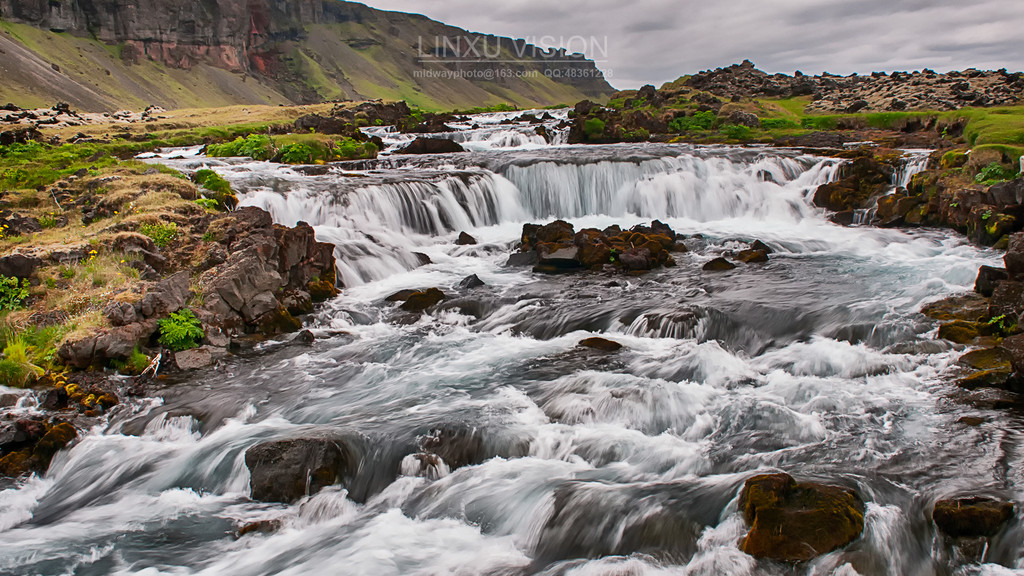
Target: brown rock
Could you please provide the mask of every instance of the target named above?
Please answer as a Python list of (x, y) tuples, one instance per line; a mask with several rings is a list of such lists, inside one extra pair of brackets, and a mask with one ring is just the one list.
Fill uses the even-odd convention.
[(245, 454), (245, 463), (250, 472), (251, 499), (269, 502), (292, 503), (307, 495), (315, 494), (323, 488), (338, 483), (353, 462), (349, 451), (342, 441), (333, 439), (307, 438), (266, 442), (249, 448)]
[(401, 306), (401, 309), (410, 312), (421, 312), (445, 300), (446, 296), (439, 288), (431, 288), (421, 292), (416, 292), (410, 295)]
[(971, 497), (958, 499), (942, 500), (936, 503), (932, 516), (937, 528), (950, 537), (992, 537), (1012, 518), (1014, 511), (1013, 503), (1003, 502), (988, 498)]
[(736, 265), (721, 257), (708, 261), (702, 268), (705, 271), (727, 271), (735, 269)]
[(850, 489), (813, 483), (798, 483), (788, 474), (759, 475), (747, 480), (740, 497), (740, 506), (751, 529), (739, 545), (742, 551), (753, 556), (787, 562), (807, 561), (845, 546), (859, 537), (863, 530), (865, 506), (858, 494)]
[(598, 337), (590, 337), (579, 342), (578, 346), (608, 352), (614, 352), (623, 348), (623, 345), (617, 342)]

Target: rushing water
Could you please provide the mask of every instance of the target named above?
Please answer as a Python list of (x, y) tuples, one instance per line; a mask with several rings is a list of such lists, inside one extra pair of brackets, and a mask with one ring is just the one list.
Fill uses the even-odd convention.
[[(552, 147), (525, 140), (494, 140), (470, 129), (463, 140), (491, 143), (467, 155), (386, 159), (366, 164), (306, 170), (245, 161), (220, 162), (191, 155), (165, 161), (186, 169), (209, 163), (244, 193), (243, 204), (265, 207), (284, 225), (308, 220), (324, 241), (334, 242), (347, 289), (310, 321), (318, 339), (312, 347), (274, 345), (153, 391), (154, 398), (120, 406), (112, 418), (55, 459), (48, 474), (0, 492), (0, 574), (256, 575), (260, 574), (477, 575), (816, 574), (854, 575), (1011, 574), (1024, 568), (1024, 530), (1019, 519), (987, 548), (984, 564), (962, 565), (936, 534), (926, 514), (934, 500), (967, 492), (1024, 501), (1020, 418), (968, 400), (953, 387), (958, 350), (935, 338), (935, 325), (917, 313), (923, 303), (970, 289), (980, 264), (996, 264), (998, 256), (946, 231), (902, 231), (832, 225), (807, 197), (835, 175), (838, 162), (792, 151), (653, 145)], [(801, 478), (854, 486), (868, 503), (865, 534), (849, 547), (797, 567), (755, 561), (736, 548), (745, 528), (735, 500), (744, 480), (756, 472), (782, 470)], [(635, 278), (592, 273), (550, 278), (504, 265), (524, 223), (556, 219), (584, 226), (629, 225), (660, 219), (687, 236), (691, 252), (678, 256), (678, 266)], [(352, 437), (363, 461), (349, 489), (329, 489), (292, 506), (250, 502), (244, 450), (260, 441), (322, 433)], [(439, 425), (477, 429), (491, 458), (478, 465), (420, 475), (410, 459), (418, 436)], [(715, 274), (700, 272), (701, 263), (756, 238), (775, 248), (771, 263)], [(439, 286), (452, 298), (433, 314), (410, 318), (382, 299), (398, 289)], [(577, 341), (599, 333), (627, 346), (611, 356), (577, 349)], [(239, 524), (271, 518), (284, 522), (275, 533), (232, 537)], [(456, 285), (473, 273), (487, 286), (465, 291)], [(476, 246), (455, 246), (460, 230), (480, 240)], [(966, 414), (986, 419), (978, 428), (957, 423)], [(476, 130), (495, 130), (493, 117), (482, 117)]]

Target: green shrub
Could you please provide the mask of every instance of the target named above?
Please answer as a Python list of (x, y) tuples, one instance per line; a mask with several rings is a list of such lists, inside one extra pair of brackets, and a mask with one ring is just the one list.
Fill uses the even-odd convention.
[(129, 357), (123, 360), (116, 360), (111, 362), (111, 366), (123, 374), (138, 375), (147, 369), (152, 360), (137, 347), (132, 352)]
[(207, 146), (206, 155), (213, 157), (250, 157), (256, 160), (268, 160), (274, 156), (275, 150), (269, 135), (259, 134), (251, 134), (244, 138), (239, 137), (233, 141), (222, 144), (212, 144)]
[(716, 119), (716, 114), (712, 111), (696, 112), (692, 117), (681, 116), (673, 120), (668, 127), (670, 131), (678, 133), (696, 130), (710, 130)]
[(21, 308), (25, 299), (29, 297), (29, 281), (26, 279), (20, 281), (15, 277), (11, 277), (0, 275), (0, 309), (5, 310), (13, 310)]
[(337, 143), (335, 153), (342, 159), (348, 160), (357, 159), (371, 159), (376, 157), (379, 151), (376, 145), (372, 142), (368, 142), (362, 143), (350, 138), (345, 138)]
[(158, 247), (165, 248), (177, 237), (177, 224), (172, 222), (167, 224), (159, 223), (155, 224), (145, 223), (140, 226), (139, 232), (151, 238)]
[(202, 198), (195, 200), (195, 203), (201, 206), (206, 209), (215, 211), (219, 209), (220, 205), (217, 200), (208, 198)]
[(161, 344), (174, 351), (179, 351), (191, 349), (197, 347), (205, 335), (200, 322), (191, 311), (186, 309), (176, 313), (171, 313), (168, 318), (159, 320), (158, 324), (160, 333), (159, 340)]
[(741, 125), (727, 125), (722, 128), (723, 135), (732, 140), (747, 140), (751, 138), (753, 131), (750, 127)]
[(993, 162), (981, 169), (975, 178), (975, 182), (989, 184), (1013, 179), (1019, 174), (1016, 170), (1005, 168), (998, 162)]
[(280, 151), (280, 158), (281, 162), (291, 164), (312, 164), (315, 160), (315, 155), (312, 146), (306, 143), (294, 143), (283, 146)]
[(31, 384), (37, 379), (56, 366), (57, 355), (56, 344), (68, 330), (67, 326), (59, 325), (42, 328), (30, 328), (18, 333), (9, 325), (5, 323), (0, 328), (0, 346), (3, 350), (3, 358), (0, 362), (0, 384), (13, 387), (23, 387)]
[(793, 129), (801, 127), (796, 121), (784, 118), (765, 118), (761, 120), (761, 125), (764, 130), (787, 129)]
[(801, 123), (802, 128), (826, 131), (836, 129), (838, 122), (835, 116), (811, 116), (802, 118)]
[(591, 138), (601, 136), (604, 132), (606, 126), (604, 121), (599, 118), (588, 118), (584, 124), (584, 131), (587, 136)]

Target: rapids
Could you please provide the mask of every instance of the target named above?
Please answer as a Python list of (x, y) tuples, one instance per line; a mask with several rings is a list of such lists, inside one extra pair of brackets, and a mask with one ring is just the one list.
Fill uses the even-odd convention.
[[(652, 144), (576, 147), (534, 140), (527, 125), (501, 125), (500, 113), (457, 128), (472, 153), (294, 168), (240, 159), (207, 159), (194, 150), (160, 155), (155, 159), (186, 171), (210, 165), (241, 191), (244, 205), (262, 206), (280, 223), (311, 222), (321, 240), (333, 242), (346, 289), (308, 321), (318, 340), (309, 348), (270, 342), (211, 371), (159, 383), (149, 399), (121, 405), (108, 421), (56, 457), (48, 473), (0, 491), (0, 574), (236, 575), (307, 574), (424, 575), (900, 575), (1024, 573), (1024, 526), (1019, 518), (987, 549), (983, 564), (965, 564), (945, 548), (926, 514), (936, 499), (969, 492), (1024, 502), (1024, 424), (1017, 416), (968, 399), (953, 384), (959, 350), (936, 338), (936, 324), (918, 313), (922, 304), (971, 289), (980, 264), (996, 265), (1000, 257), (946, 230), (905, 231), (833, 225), (808, 199), (817, 186), (835, 177), (840, 162), (790, 150)], [(745, 478), (766, 470), (855, 487), (868, 503), (864, 535), (846, 548), (797, 567), (756, 561), (736, 548), (746, 529), (736, 501)], [(635, 278), (592, 273), (549, 278), (504, 265), (525, 223), (560, 218), (582, 227), (628, 226), (660, 219), (687, 237), (690, 253), (677, 255), (678, 266)], [(261, 441), (328, 431), (356, 437), (363, 460), (355, 481), (288, 506), (249, 501), (245, 449)], [(439, 425), (463, 425), (480, 431), (490, 459), (452, 471), (442, 465), (423, 478), (408, 460), (418, 436)], [(757, 238), (775, 249), (771, 262), (723, 273), (702, 273), (701, 264)], [(433, 314), (407, 317), (382, 299), (399, 289), (435, 287), (452, 297)], [(576, 347), (580, 339), (599, 334), (626, 345), (608, 356)], [(281, 519), (277, 532), (233, 538), (239, 525), (262, 519)], [(487, 286), (463, 291), (457, 284), (473, 273)], [(377, 129), (392, 148), (412, 138)], [(921, 166), (910, 162), (893, 186), (904, 185)], [(964, 414), (986, 419), (978, 428), (957, 423)], [(478, 245), (454, 245), (462, 230), (477, 238)]]

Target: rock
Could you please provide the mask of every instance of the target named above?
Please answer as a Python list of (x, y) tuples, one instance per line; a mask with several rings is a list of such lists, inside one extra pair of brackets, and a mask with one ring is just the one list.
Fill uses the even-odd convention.
[(100, 333), (95, 336), (95, 344), (93, 350), (93, 360), (120, 359), (129, 357), (135, 348), (144, 346), (158, 329), (158, 325), (155, 318), (141, 322), (137, 322), (124, 326), (114, 328)]
[(506, 267), (512, 266), (516, 267), (525, 266), (531, 266), (535, 265), (539, 262), (539, 258), (536, 252), (531, 251), (529, 252), (520, 252), (511, 254), (505, 264)]
[(0, 428), (0, 453), (4, 454), (0, 461), (0, 476), (18, 477), (31, 472), (42, 474), (46, 472), (54, 456), (77, 437), (77, 432), (73, 426), (67, 423), (59, 423), (53, 426), (40, 421), (18, 420), (13, 424)]
[(1024, 274), (1024, 232), (1019, 232), (1014, 234), (1010, 235), (1006, 254), (1004, 256), (1004, 262), (1006, 267), (1006, 271), (1012, 279)]
[(651, 250), (645, 247), (635, 247), (618, 254), (618, 261), (626, 271), (642, 271), (651, 270), (653, 266), (653, 260)]
[(727, 271), (735, 269), (736, 265), (721, 257), (708, 261), (702, 268), (705, 271)]
[(617, 342), (598, 337), (593, 337), (582, 340), (578, 344), (579, 347), (589, 348), (606, 352), (614, 352), (623, 348), (623, 345)]
[(957, 320), (952, 322), (946, 323), (940, 326), (938, 334), (939, 338), (951, 341), (960, 344), (970, 344), (980, 335), (977, 323), (960, 320)]
[(967, 353), (961, 356), (958, 361), (959, 365), (976, 370), (1004, 370), (1011, 371), (1013, 367), (1011, 362), (1012, 356), (1008, 351), (1000, 347), (975, 350)]
[(942, 500), (936, 503), (932, 516), (937, 528), (947, 535), (956, 538), (967, 537), (992, 537), (1014, 516), (1014, 503), (994, 500), (989, 498), (970, 497), (968, 498)]
[(292, 503), (308, 495), (313, 495), (325, 487), (338, 483), (354, 463), (345, 444), (339, 440), (322, 438), (305, 438), (265, 442), (246, 449), (245, 462), (250, 474), (251, 499), (267, 502)]
[(475, 245), (479, 242), (472, 236), (465, 232), (461, 232), (455, 244), (462, 246), (467, 245)]
[(1004, 338), (999, 346), (1007, 355), (1014, 370), (1020, 374), (1024, 375), (1024, 334), (1018, 334)]
[(571, 245), (565, 246), (555, 243), (543, 243), (538, 245), (537, 251), (540, 265), (564, 270), (581, 268), (582, 264), (578, 258), (579, 249)]
[(858, 494), (848, 488), (811, 483), (798, 483), (788, 474), (758, 475), (747, 480), (742, 491), (739, 504), (750, 530), (740, 544), (740, 549), (751, 556), (787, 562), (804, 562), (836, 550), (856, 540), (863, 531), (865, 506)]
[(890, 166), (883, 164), (869, 155), (857, 157), (842, 168), (843, 176), (839, 180), (822, 185), (816, 190), (813, 199), (815, 205), (836, 212), (870, 207), (871, 200), (887, 192), (891, 186), (893, 170)]
[(174, 360), (179, 369), (184, 370), (193, 370), (210, 366), (214, 361), (213, 349), (207, 345), (199, 348), (177, 352), (174, 355)]
[(445, 300), (446, 296), (439, 288), (431, 288), (421, 292), (416, 292), (410, 295), (401, 306), (401, 309), (410, 312), (421, 312)]
[(235, 538), (241, 538), (249, 534), (259, 533), (260, 534), (268, 534), (276, 532), (281, 528), (283, 524), (281, 520), (277, 519), (266, 519), (247, 523), (239, 528), (235, 533)]
[(993, 318), (1004, 316), (1010, 316), (1015, 322), (1024, 309), (1024, 283), (1013, 281), (1003, 281), (997, 283), (990, 300), (988, 315)]
[(757, 115), (739, 110), (736, 110), (729, 115), (728, 119), (728, 123), (732, 124), (745, 126), (753, 128), (760, 128), (761, 125), (760, 120)]
[(993, 369), (976, 371), (963, 378), (959, 379), (956, 384), (960, 387), (969, 390), (975, 390), (981, 388), (989, 388), (1006, 389), (1013, 372), (1009, 368), (1003, 367)]
[(482, 436), (477, 429), (461, 426), (445, 426), (431, 430), (420, 438), (420, 449), (423, 453), (436, 455), (452, 470), (471, 465), (476, 465), (482, 463), (486, 457), (484, 450)]
[(309, 114), (296, 119), (295, 124), (295, 128), (300, 132), (310, 132), (311, 130), (321, 134), (335, 134), (354, 135), (357, 131), (354, 125), (339, 118), (322, 116), (318, 114)]
[(161, 318), (178, 311), (184, 306), (190, 295), (190, 276), (186, 270), (172, 275), (148, 288), (141, 302), (141, 312), (143, 317), (148, 318), (156, 317)]
[(308, 292), (301, 290), (287, 290), (280, 298), (281, 303), (293, 316), (297, 316), (310, 313), (314, 311), (314, 305), (312, 297)]
[(294, 344), (300, 344), (306, 346), (310, 346), (314, 344), (316, 339), (314, 334), (308, 329), (305, 329), (300, 331), (292, 338), (290, 342)]
[(769, 256), (767, 251), (750, 249), (741, 251), (737, 254), (736, 259), (741, 262), (749, 264), (752, 263), (765, 263), (769, 261)]
[(414, 294), (420, 292), (420, 290), (412, 289), (405, 289), (392, 294), (385, 298), (385, 302), (404, 302), (410, 298)]
[(755, 251), (762, 251), (769, 255), (775, 252), (771, 247), (759, 240), (755, 240), (754, 242), (750, 244), (750, 250)]
[(465, 278), (459, 283), (458, 288), (462, 290), (467, 290), (487, 285), (475, 274), (473, 274)]
[(12, 407), (16, 406), (19, 401), (22, 397), (22, 395), (13, 393), (5, 393), (0, 395), (0, 408)]
[(0, 257), (0, 275), (22, 279), (26, 279), (32, 276), (43, 263), (41, 259), (35, 256), (17, 253), (6, 256)]
[(986, 297), (992, 296), (999, 282), (1004, 281), (1008, 279), (1008, 272), (1004, 269), (996, 268), (982, 265), (980, 268), (974, 291)]
[(115, 327), (123, 326), (134, 323), (141, 320), (135, 306), (126, 302), (119, 302), (115, 301), (107, 304), (103, 310), (103, 314), (110, 322)]
[(441, 138), (418, 137), (406, 147), (395, 152), (397, 154), (443, 154), (463, 152), (465, 151), (464, 147), (452, 140)]

